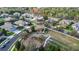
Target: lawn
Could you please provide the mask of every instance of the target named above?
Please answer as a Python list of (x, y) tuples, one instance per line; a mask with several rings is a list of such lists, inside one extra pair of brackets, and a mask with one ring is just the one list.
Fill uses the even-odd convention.
[(15, 34), (12, 32), (7, 31), (9, 30), (1, 29), (0, 27), (0, 32), (1, 32), (5, 35), (6, 34), (8, 36)]
[(0, 20), (4, 20), (4, 18), (0, 18)]
[(7, 31), (7, 35), (9, 36), (15, 33)]
[(74, 29), (70, 26), (67, 26), (65, 30), (69, 31), (67, 32), (72, 32), (73, 30)]

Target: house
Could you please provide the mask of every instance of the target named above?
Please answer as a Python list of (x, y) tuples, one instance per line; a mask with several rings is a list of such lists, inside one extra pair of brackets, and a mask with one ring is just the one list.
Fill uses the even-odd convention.
[(9, 15), (8, 17), (13, 17), (13, 15)]
[(44, 25), (36, 25), (35, 30), (39, 32), (40, 32), (45, 28)]
[(44, 20), (42, 16), (38, 16), (37, 19), (37, 24), (44, 24)]
[(11, 21), (15, 21), (17, 19), (10, 17), (8, 17), (3, 20), (7, 22)]
[(47, 18), (49, 19), (45, 21), (50, 23), (53, 21), (55, 21), (51, 18)]
[(24, 26), (28, 23), (22, 20), (19, 20), (15, 22), (16, 25), (20, 26)]
[(52, 18), (50, 17), (47, 19), (52, 20), (57, 22), (58, 20), (59, 22), (59, 18)]
[(30, 14), (30, 15), (33, 19), (35, 17), (34, 14)]
[(48, 20), (45, 20), (46, 23), (52, 24), (56, 24), (59, 20), (59, 18), (50, 18), (49, 16)]
[(30, 14), (29, 13), (25, 13), (20, 16), (28, 18), (30, 17)]
[(11, 22), (6, 22), (4, 25), (0, 26), (0, 28), (7, 30), (11, 32), (14, 32), (12, 31), (16, 30), (17, 27), (10, 23)]
[(31, 19), (32, 18), (25, 18), (24, 17), (25, 21), (29, 22)]
[(79, 22), (78, 22), (74, 24), (73, 23), (72, 28), (78, 32), (79, 34)]
[(31, 28), (31, 26), (24, 26), (24, 28), (30, 32), (32, 31)]
[(42, 16), (38, 16), (37, 19), (39, 21), (40, 21), (44, 20)]
[(10, 15), (6, 13), (2, 13), (4, 14), (1, 14), (1, 17), (5, 18), (9, 16)]
[(32, 18), (34, 19), (30, 19), (30, 21), (36, 21), (36, 18)]
[(53, 18), (48, 18), (48, 20), (46, 20), (46, 22), (51, 23), (58, 21), (53, 19)]
[(13, 16), (17, 18), (21, 17), (20, 16), (20, 13), (19, 12), (15, 12), (14, 14), (13, 12)]
[(29, 14), (27, 13), (22, 14), (21, 16), (25, 17)]
[(40, 8), (34, 8), (36, 7), (32, 8), (32, 13), (37, 14), (39, 14), (41, 12)]
[(33, 18), (34, 16), (34, 14), (29, 13), (25, 13), (20, 16), (28, 18)]
[(72, 21), (73, 20), (67, 20), (63, 19), (65, 20), (61, 20), (59, 23), (60, 26), (66, 28), (66, 26), (70, 24)]

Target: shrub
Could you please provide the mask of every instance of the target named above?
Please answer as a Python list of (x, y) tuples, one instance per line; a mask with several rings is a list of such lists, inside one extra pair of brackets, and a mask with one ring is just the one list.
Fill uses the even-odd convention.
[(4, 21), (0, 20), (0, 26), (3, 25), (4, 25)]
[(18, 51), (20, 48), (21, 44), (18, 40), (15, 45), (15, 47)]

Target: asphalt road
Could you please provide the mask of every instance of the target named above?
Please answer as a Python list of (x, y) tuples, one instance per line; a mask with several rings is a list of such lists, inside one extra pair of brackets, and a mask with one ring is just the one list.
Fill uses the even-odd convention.
[(0, 51), (8, 51), (8, 50), (12, 44), (16, 41), (19, 36), (20, 35), (17, 35), (11, 39), (5, 46), (4, 48), (0, 48)]
[(0, 51), (8, 51), (8, 50), (13, 43), (21, 36), (22, 32), (21, 32), (17, 34), (12, 38), (10, 40), (7, 44), (6, 43), (4, 48), (0, 48)]

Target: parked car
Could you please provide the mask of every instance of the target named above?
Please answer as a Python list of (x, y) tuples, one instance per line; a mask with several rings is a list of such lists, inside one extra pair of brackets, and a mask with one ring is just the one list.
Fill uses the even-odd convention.
[(59, 31), (64, 33), (64, 30), (57, 30)]
[(0, 45), (0, 49), (4, 48), (6, 45), (2, 45), (1, 47)]

